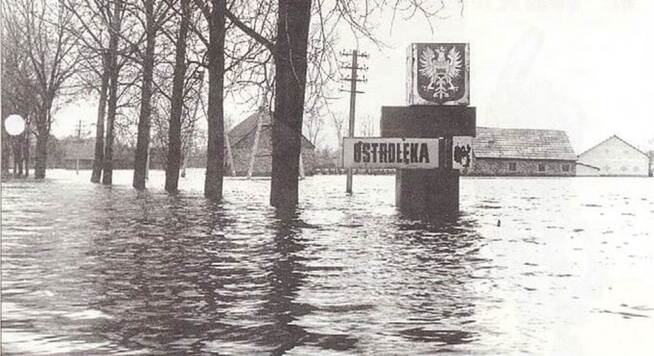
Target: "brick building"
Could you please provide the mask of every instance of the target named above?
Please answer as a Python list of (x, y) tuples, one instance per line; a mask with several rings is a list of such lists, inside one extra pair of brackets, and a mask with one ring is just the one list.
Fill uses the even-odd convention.
[[(648, 154), (642, 151), (615, 135), (614, 135), (585, 151), (578, 156), (579, 171), (577, 175), (617, 176), (648, 176), (650, 161)], [(588, 170), (586, 167), (594, 167)]]
[(485, 176), (575, 176), (575, 165), (577, 157), (572, 148), (566, 133), (560, 130), (516, 129), (477, 127), (476, 136), (472, 140), (472, 155), (471, 164), (467, 174)]
[[(252, 174), (254, 176), (268, 176), (271, 174), (272, 152), (272, 126), (271, 113), (265, 109), (260, 109), (237, 125), (233, 129), (229, 131), (228, 135), (235, 172), (237, 176), (247, 176), (251, 161), (252, 153), (256, 147), (256, 154)], [(302, 153), (301, 162), (303, 165), (304, 174), (311, 175), (315, 164), (315, 160), (314, 146), (306, 137), (302, 136)], [(229, 161), (229, 152), (227, 152), (227, 158)]]

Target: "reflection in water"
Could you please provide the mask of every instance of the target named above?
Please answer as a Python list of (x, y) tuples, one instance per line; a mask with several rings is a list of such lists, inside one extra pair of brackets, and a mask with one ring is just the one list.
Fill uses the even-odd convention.
[(406, 323), (398, 333), (404, 337), (413, 341), (431, 342), (444, 347), (441, 351), (448, 351), (448, 345), (459, 345), (475, 341), (475, 333), (469, 325), (474, 323), (474, 304), (471, 296), (475, 294), (467, 286), (474, 270), (489, 261), (476, 257), (482, 239), (475, 230), (475, 222), (471, 217), (464, 214), (453, 220), (449, 219), (444, 221), (434, 220), (428, 222), (418, 221), (401, 221), (397, 223), (398, 239), (411, 245), (416, 251), (417, 264), (405, 272), (409, 274), (421, 273), (433, 283), (415, 286), (411, 285), (407, 286), (412, 294), (409, 299), (415, 301), (412, 306), (414, 314), (426, 316)]
[[(455, 220), (423, 222), (403, 218), (394, 210), (392, 177), (357, 177), (361, 192), (344, 198), (341, 181), (331, 176), (305, 179), (302, 186), (306, 199), (296, 211), (278, 211), (267, 206), (266, 181), (226, 181), (227, 201), (213, 204), (196, 193), (170, 195), (158, 190), (137, 193), (126, 186), (103, 187), (69, 179), (3, 182), (2, 215), (2, 351), (9, 353), (106, 354), (110, 353), (233, 354), (414, 354), (459, 353), (465, 354), (552, 353), (567, 351), (610, 350), (611, 341), (597, 338), (602, 328), (572, 342), (552, 342), (587, 326), (587, 320), (629, 330), (652, 330), (652, 283), (638, 278), (648, 271), (646, 251), (652, 251), (651, 232), (646, 228), (654, 212), (654, 197), (642, 196), (642, 189), (603, 197), (580, 183), (573, 195), (560, 180), (521, 180), (520, 188), (493, 180), (462, 180), (462, 215)], [(596, 276), (620, 276), (607, 280)]]

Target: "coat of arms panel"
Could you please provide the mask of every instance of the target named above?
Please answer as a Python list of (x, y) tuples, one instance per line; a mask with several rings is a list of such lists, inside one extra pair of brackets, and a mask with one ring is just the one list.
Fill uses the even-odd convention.
[(420, 43), (411, 45), (408, 55), (409, 73), (407, 93), (409, 105), (421, 104), (425, 105), (466, 105), (470, 104), (469, 95), (469, 45), (465, 43)]

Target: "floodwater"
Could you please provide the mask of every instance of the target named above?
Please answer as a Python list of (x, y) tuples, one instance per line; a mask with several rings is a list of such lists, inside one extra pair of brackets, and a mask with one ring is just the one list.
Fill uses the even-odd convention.
[(117, 171), (113, 188), (87, 183), (90, 172), (52, 171), (44, 182), (14, 180), (2, 183), (2, 354), (208, 354), (286, 354), (290, 355), (341, 354), (448, 354), (479, 355), (533, 354), (566, 355), (652, 355), (654, 341), (654, 178), (515, 178), (497, 179), (461, 178), (461, 217), (451, 224), (423, 223), (403, 218), (394, 208), (394, 176), (355, 176), (353, 196), (344, 195), (345, 176), (315, 176), (301, 181), (301, 205), (295, 214), (279, 214), (267, 205), (269, 180), (225, 179), (225, 203), (215, 205), (202, 198), (203, 171), (197, 170), (180, 181), (184, 192), (172, 197), (163, 191), (163, 172), (152, 171), (152, 189), (139, 193), (130, 188), (131, 172)]

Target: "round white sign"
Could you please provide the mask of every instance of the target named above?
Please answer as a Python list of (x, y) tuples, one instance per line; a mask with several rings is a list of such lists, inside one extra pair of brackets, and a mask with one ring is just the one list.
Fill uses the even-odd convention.
[(9, 135), (16, 136), (22, 134), (25, 129), (25, 120), (21, 116), (16, 114), (12, 114), (6, 118), (4, 123), (5, 129)]

